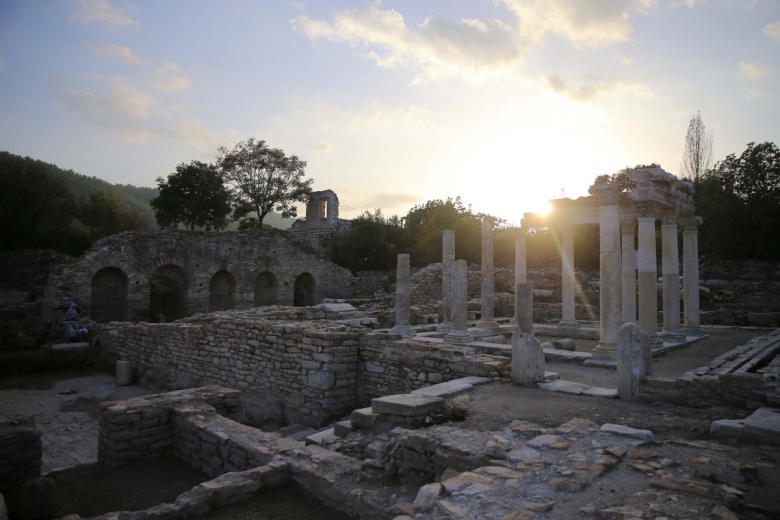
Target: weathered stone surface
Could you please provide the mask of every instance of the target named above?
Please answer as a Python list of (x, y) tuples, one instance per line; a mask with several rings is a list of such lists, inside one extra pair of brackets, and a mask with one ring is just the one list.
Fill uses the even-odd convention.
[(557, 350), (574, 351), (576, 350), (576, 340), (569, 338), (564, 338), (562, 339), (555, 340), (551, 342), (552, 348)]
[(534, 335), (524, 333), (517, 330), (512, 333), (512, 379), (513, 383), (526, 386), (540, 382), (544, 379), (545, 369), (545, 364), (544, 353)]
[(619, 398), (627, 400), (637, 400), (639, 396), (639, 386), (641, 378), (651, 374), (652, 354), (650, 341), (648, 335), (637, 324), (628, 322), (622, 325), (619, 330), (617, 340), (617, 372), (618, 386), (617, 391)]
[(416, 394), (399, 394), (372, 399), (372, 409), (374, 413), (381, 414), (388, 414), (409, 417), (414, 417), (423, 416), (433, 411), (443, 408), (445, 403), (444, 399), (437, 397), (433, 397)]
[(629, 437), (638, 439), (650, 442), (654, 441), (654, 436), (652, 432), (648, 430), (638, 429), (616, 424), (606, 423), (601, 426), (599, 430), (601, 433), (605, 433)]
[(453, 380), (422, 388), (412, 391), (412, 394), (416, 394), (434, 397), (449, 398), (469, 391), (474, 388), (471, 384), (465, 383), (460, 380)]
[(438, 483), (423, 485), (419, 490), (413, 504), (415, 511), (426, 511), (431, 509), (436, 503), (443, 490), (443, 486)]
[(305, 440), (306, 445), (325, 446), (334, 442), (339, 438), (335, 435), (335, 428), (331, 428), (316, 433), (308, 436)]

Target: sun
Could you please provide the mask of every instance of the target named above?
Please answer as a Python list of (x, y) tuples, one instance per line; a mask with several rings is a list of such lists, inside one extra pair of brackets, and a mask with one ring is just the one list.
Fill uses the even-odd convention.
[(553, 208), (549, 201), (546, 199), (536, 201), (532, 204), (530, 212), (540, 216), (544, 217), (548, 215), (552, 212)]

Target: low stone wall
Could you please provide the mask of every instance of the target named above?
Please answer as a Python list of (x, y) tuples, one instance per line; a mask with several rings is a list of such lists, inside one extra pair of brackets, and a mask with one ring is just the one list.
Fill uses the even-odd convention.
[(0, 493), (4, 494), (18, 489), (23, 483), (40, 476), (41, 472), (42, 445), (41, 432), (36, 429), (34, 416), (28, 415), (0, 422)]
[[(174, 434), (172, 416), (176, 407), (184, 407), (185, 411), (193, 406), (207, 406), (214, 412), (229, 417), (237, 418), (240, 410), (239, 398), (240, 392), (214, 386), (204, 387), (148, 396), (116, 402), (108, 402), (103, 404), (104, 409), (101, 417), (98, 450), (98, 461), (109, 467), (116, 467), (133, 461), (157, 458), (173, 449), (176, 438)], [(179, 457), (188, 462), (187, 457)], [(201, 465), (191, 464), (197, 468)]]
[[(237, 312), (218, 315), (208, 320), (166, 324), (141, 324), (113, 323), (105, 325), (100, 332), (100, 341), (106, 362), (111, 365), (118, 360), (129, 360), (133, 365), (135, 377), (143, 386), (165, 390), (217, 384), (245, 391), (258, 402), (263, 402), (275, 410), (261, 410), (260, 415), (282, 415), (285, 422), (319, 425), (350, 409), (355, 400), (354, 388), (357, 382), (357, 363), (359, 339), (368, 329), (350, 327), (336, 322), (322, 321), (277, 321), (267, 316), (253, 319), (250, 313)], [(279, 422), (281, 417), (270, 417)]]
[(399, 341), (400, 336), (384, 334), (373, 334), (366, 337), (361, 344), (360, 358), (358, 368), (360, 374), (358, 392), (364, 403), (374, 397), (398, 393), (407, 393), (424, 386), (467, 376), (493, 377), (508, 376), (510, 367), (505, 358), (480, 354), (471, 348), (425, 343), (412, 340)]
[[(168, 324), (135, 324), (115, 322), (103, 325), (99, 333), (104, 362), (111, 367), (119, 360), (131, 361), (134, 371), (134, 379), (147, 388), (171, 390), (208, 385), (221, 385), (244, 392), (243, 405), (250, 423), (298, 423), (318, 426), (349, 412), (376, 396), (412, 390), (424, 385), (470, 375), (497, 377), (501, 371), (508, 370), (505, 359), (477, 353), (471, 348), (436, 347), (429, 344), (405, 340), (396, 335), (376, 333), (366, 327), (349, 325), (332, 319), (335, 314), (318, 309), (272, 308), (265, 311), (225, 311)], [(348, 321), (352, 314), (346, 313), (339, 316)]]
[[(384, 484), (363, 482), (365, 493), (355, 493), (353, 483), (361, 478), (361, 461), (281, 436), (277, 433), (267, 433), (236, 422), (222, 414), (233, 414), (239, 393), (225, 388), (210, 387), (135, 398), (108, 405), (101, 420), (99, 457), (101, 461), (113, 466), (166, 454), (172, 455), (213, 478), (182, 494), (172, 503), (162, 504), (135, 514), (140, 517), (168, 520), (204, 515), (212, 508), (239, 502), (247, 499), (266, 488), (272, 488), (293, 480), (308, 493), (330, 507), (334, 507), (356, 518), (375, 519), (389, 519), (395, 516), (390, 507), (395, 496), (380, 492)], [(158, 438), (146, 447), (159, 441), (161, 433), (169, 440), (156, 451), (130, 448), (127, 439)], [(157, 433), (144, 436), (143, 431), (158, 428)]]
[[(717, 357), (707, 365), (688, 372), (677, 378), (649, 377), (642, 378), (639, 390), (639, 401), (663, 401), (679, 405), (699, 407), (705, 407), (713, 405), (723, 405), (741, 407), (758, 407), (766, 393), (774, 393), (780, 384), (780, 363), (775, 362), (780, 351), (780, 328), (771, 333), (754, 339)], [(752, 406), (752, 401), (759, 403)]]

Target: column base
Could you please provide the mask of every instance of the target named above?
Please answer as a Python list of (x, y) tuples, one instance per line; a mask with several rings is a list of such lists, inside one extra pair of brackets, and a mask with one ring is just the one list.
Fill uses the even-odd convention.
[(416, 332), (408, 325), (404, 325), (402, 326), (395, 326), (391, 328), (389, 332), (392, 334), (397, 334), (403, 337), (412, 337), (416, 335)]
[(474, 337), (464, 331), (453, 330), (449, 333), (443, 337), (443, 341), (454, 344), (463, 344), (470, 343), (474, 341)]
[(449, 332), (452, 328), (453, 325), (452, 322), (445, 322), (437, 324), (436, 329), (437, 332)]
[(495, 319), (487, 319), (483, 320), (481, 319), (475, 324), (475, 328), (479, 329), (483, 329), (487, 330), (492, 331), (496, 330), (500, 328), (500, 326)]
[(664, 330), (658, 335), (663, 341), (670, 342), (684, 342), (686, 339), (686, 334), (682, 330), (676, 329), (678, 330)]
[(575, 320), (566, 320), (562, 319), (558, 322), (558, 326), (564, 328), (578, 329), (580, 326), (579, 322)]
[(583, 364), (589, 366), (593, 366), (605, 368), (617, 368), (617, 346), (613, 343), (608, 343), (600, 341), (594, 349), (593, 349), (591, 358), (586, 360)]
[(697, 326), (682, 326), (682, 332), (687, 336), (693, 336), (697, 337), (700, 336), (704, 336), (705, 334), (703, 330), (700, 326), (696, 325)]

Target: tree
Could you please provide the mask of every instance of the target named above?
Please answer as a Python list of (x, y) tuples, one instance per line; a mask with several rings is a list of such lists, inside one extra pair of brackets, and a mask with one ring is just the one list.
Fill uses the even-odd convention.
[(680, 169), (681, 177), (693, 180), (695, 184), (698, 184), (700, 178), (710, 167), (712, 163), (712, 148), (713, 136), (711, 131), (707, 132), (706, 128), (702, 121), (700, 111), (690, 119), (685, 141), (685, 149)]
[(282, 149), (268, 147), (264, 141), (252, 138), (239, 142), (231, 152), (226, 147), (220, 147), (219, 165), (225, 180), (233, 186), (236, 205), (233, 216), (237, 219), (254, 212), (257, 217), (257, 225), (262, 227), (264, 217), (272, 211), (277, 211), (285, 218), (297, 216), (297, 207), (292, 203), (299, 202), (306, 203), (310, 196), (313, 179), (303, 180), (306, 163), (294, 155), (287, 156)]
[(700, 236), (703, 253), (726, 259), (747, 260), (780, 260), (780, 228), (777, 224), (780, 220), (780, 150), (774, 143), (766, 142), (761, 144), (749, 143), (746, 150), (738, 157), (732, 153), (701, 177), (694, 195), (697, 214), (703, 218)]
[(384, 217), (378, 208), (372, 213), (367, 211), (352, 220), (348, 234), (339, 236), (332, 236), (328, 243), (331, 259), (336, 263), (353, 271), (392, 270), (397, 266), (397, 254), (409, 251), (410, 243), (407, 232), (398, 216), (394, 215), (388, 218)]
[(181, 222), (191, 230), (201, 226), (207, 230), (225, 228), (229, 222), (231, 193), (225, 186), (221, 175), (215, 166), (198, 161), (192, 161), (188, 164), (182, 163), (176, 167), (176, 172), (169, 175), (167, 179), (161, 177), (157, 179), (159, 195), (150, 202), (159, 225), (163, 227), (172, 227)]

